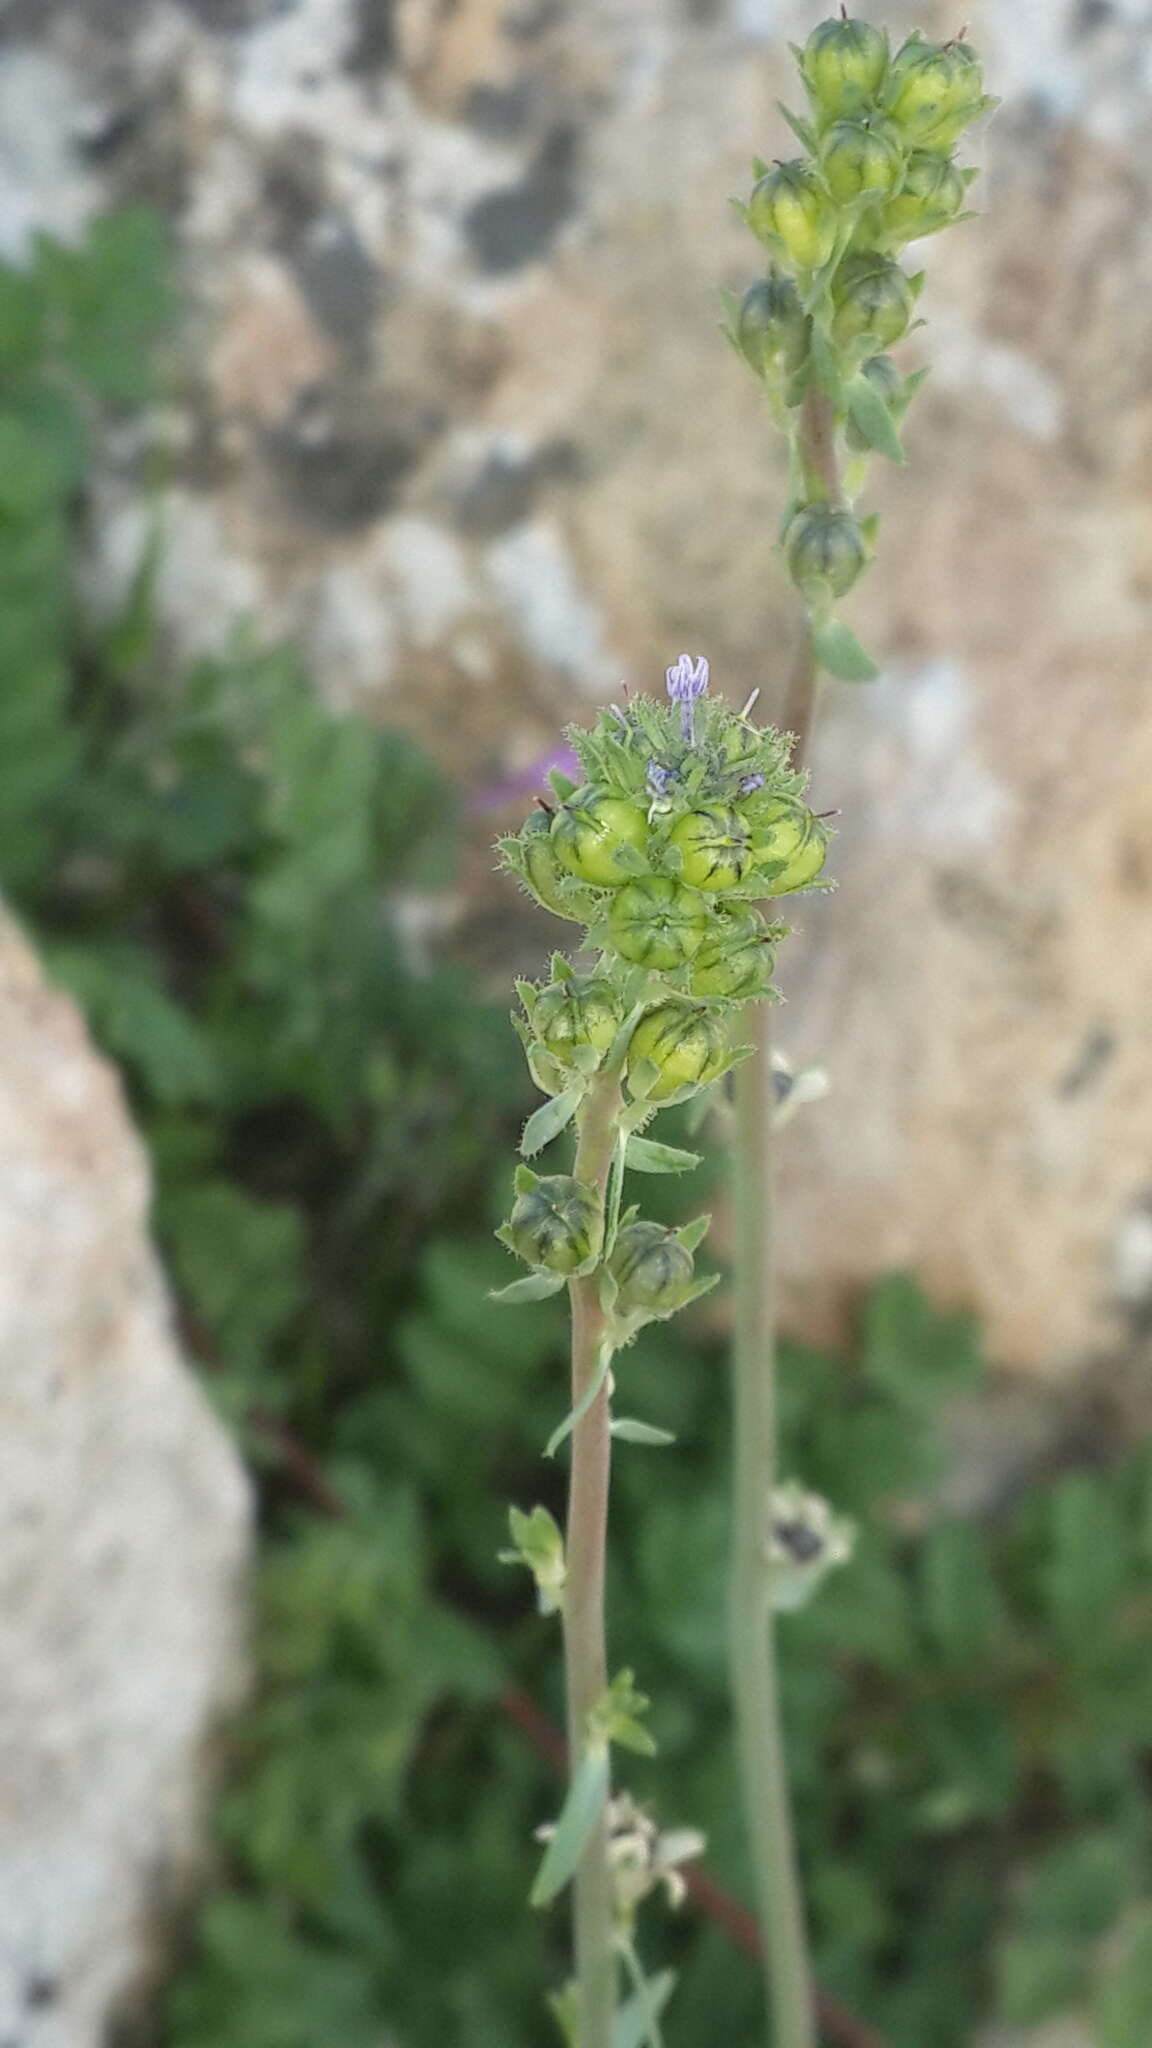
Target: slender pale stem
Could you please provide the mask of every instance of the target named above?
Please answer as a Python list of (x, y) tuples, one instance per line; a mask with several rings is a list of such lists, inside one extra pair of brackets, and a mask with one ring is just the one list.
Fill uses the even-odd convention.
[[(589, 1713), (607, 1687), (604, 1590), (611, 1448), (609, 1391), (607, 1382), (573, 1431), (566, 1539), (567, 1579), (563, 1612), (570, 1770), (574, 1775), (586, 1750)], [(605, 1813), (586, 1846), (574, 1879), (574, 1938), (579, 2007), (579, 2048), (611, 2048), (616, 1984), (612, 1894)], [(616, 1119), (620, 1106), (619, 1077), (605, 1074), (590, 1091), (580, 1115), (575, 1175), (605, 1195), (616, 1142)], [(575, 1408), (598, 1372), (604, 1329), (597, 1272), (570, 1282), (572, 1325), (572, 1403)]]
[(769, 1557), (767, 1548), (768, 1496), (776, 1474), (775, 1286), (773, 1231), (772, 1065), (766, 1005), (757, 1005), (754, 1026), (759, 1053), (739, 1070), (735, 1162), (736, 1334), (734, 1364), (734, 1495), (729, 1617), (731, 1674), (745, 1810), (765, 1958), (773, 2048), (816, 2048), (814, 1999), (796, 1863), (779, 1711)]
[[(735, 1209), (734, 1488), (729, 1614), (731, 1676), (744, 1804), (766, 1968), (773, 2048), (817, 2048), (815, 2001), (795, 1849), (780, 1716), (767, 1522), (769, 1493), (777, 1478), (775, 1208), (771, 1010), (763, 1004), (749, 1006), (746, 1040), (756, 1045), (756, 1056), (742, 1064), (736, 1079)], [(797, 464), (808, 495), (838, 507), (842, 502), (834, 408), (815, 386), (802, 401), (796, 451)], [(782, 727), (794, 734), (793, 764), (804, 764), (815, 710), (817, 676), (807, 631), (783, 706)]]

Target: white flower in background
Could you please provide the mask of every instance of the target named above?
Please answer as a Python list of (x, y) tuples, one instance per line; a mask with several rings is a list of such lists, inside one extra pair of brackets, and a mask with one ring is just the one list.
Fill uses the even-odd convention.
[(772, 1565), (772, 1604), (777, 1611), (794, 1611), (806, 1604), (828, 1572), (851, 1557), (855, 1542), (855, 1524), (835, 1515), (829, 1503), (821, 1496), (808, 1492), (791, 1480), (772, 1489), (769, 1499), (768, 1549)]

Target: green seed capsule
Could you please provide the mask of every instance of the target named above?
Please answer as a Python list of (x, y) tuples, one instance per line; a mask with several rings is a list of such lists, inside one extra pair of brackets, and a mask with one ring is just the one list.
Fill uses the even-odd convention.
[(718, 893), (737, 887), (752, 866), (750, 834), (747, 825), (737, 812), (725, 806), (709, 806), (691, 812), (679, 819), (670, 833), (670, 843), (678, 848), (683, 856), (682, 877), (685, 882), (704, 891)]
[(889, 62), (889, 50), (886, 35), (862, 20), (834, 18), (823, 21), (808, 37), (799, 63), (814, 112), (826, 122), (860, 110), (879, 97), (886, 80)]
[(896, 262), (874, 251), (847, 256), (837, 274), (833, 288), (835, 309), (832, 327), (833, 337), (842, 347), (867, 336), (881, 349), (898, 341), (906, 332), (912, 320), (915, 301), (909, 279)]
[(570, 1273), (587, 1261), (599, 1246), (602, 1228), (601, 1205), (594, 1191), (566, 1174), (541, 1178), (516, 1200), (507, 1227), (508, 1239), (518, 1255), (531, 1265), (559, 1273)]
[(822, 871), (827, 856), (828, 834), (823, 824), (808, 807), (795, 798), (778, 798), (766, 816), (758, 824), (756, 853), (759, 866), (782, 861), (787, 865), (778, 873), (765, 875), (765, 894), (774, 897), (790, 893), (813, 882)]
[(845, 204), (867, 195), (885, 196), (897, 192), (904, 174), (904, 158), (897, 134), (886, 124), (874, 125), (866, 121), (842, 120), (830, 127), (821, 147), (821, 169), (834, 198)]
[[(908, 141), (936, 148), (947, 148), (985, 107), (984, 82), (980, 58), (967, 42), (959, 39), (943, 44), (927, 42), (918, 32), (909, 37), (892, 62), (886, 110)], [(940, 140), (941, 130), (953, 129), (950, 142)]]
[(661, 875), (626, 883), (613, 899), (609, 915), (611, 945), (624, 959), (665, 973), (686, 964), (700, 948), (708, 928), (709, 914), (705, 898), (696, 890)]
[(584, 882), (603, 887), (619, 886), (627, 877), (627, 868), (620, 865), (619, 854), (626, 848), (642, 851), (648, 841), (649, 829), (645, 811), (590, 784), (575, 792), (557, 813), (552, 825), (552, 844), (558, 858), (569, 872)]
[(551, 816), (539, 810), (529, 817), (509, 852), (509, 865), (520, 875), (538, 902), (553, 914), (577, 922), (587, 922), (594, 908), (595, 899), (588, 897), (583, 904), (578, 899), (583, 892), (571, 890), (565, 895), (563, 886), (567, 878), (557, 862), (550, 838)]
[(689, 978), (689, 992), (696, 997), (737, 1001), (751, 1000), (763, 994), (770, 985), (776, 951), (755, 914), (725, 914), (722, 920), (716, 918), (707, 939), (692, 963)]
[(718, 1014), (681, 1000), (671, 1000), (644, 1016), (632, 1034), (627, 1053), (627, 1068), (632, 1072), (641, 1061), (649, 1061), (659, 1069), (659, 1077), (646, 1098), (658, 1103), (682, 1088), (704, 1086), (719, 1072), (727, 1053), (725, 1030)]
[(761, 241), (781, 247), (793, 264), (803, 270), (817, 270), (830, 259), (836, 244), (839, 224), (834, 204), (808, 164), (801, 158), (777, 165), (760, 179), (753, 189), (748, 208), (748, 225)]
[(793, 581), (803, 594), (812, 598), (828, 593), (835, 597), (843, 596), (855, 583), (868, 561), (867, 544), (859, 524), (850, 512), (814, 503), (798, 510), (789, 526), (786, 538), (786, 556)]
[(744, 294), (735, 320), (735, 337), (741, 353), (751, 368), (761, 377), (778, 368), (790, 373), (799, 367), (808, 351), (810, 323), (804, 312), (795, 284), (790, 278), (772, 277), (754, 282)]
[(967, 187), (960, 171), (948, 155), (921, 150), (913, 153), (908, 161), (904, 184), (899, 193), (887, 202), (880, 217), (881, 230), (887, 236), (907, 240), (936, 231), (951, 223), (964, 207)]
[(658, 1315), (670, 1315), (681, 1307), (694, 1281), (694, 1256), (681, 1244), (674, 1231), (652, 1222), (636, 1221), (620, 1228), (608, 1267), (618, 1287), (616, 1308), (625, 1312), (639, 1310)]
[(532, 1010), (532, 1025), (535, 1036), (556, 1059), (566, 1062), (577, 1047), (590, 1046), (600, 1054), (610, 1047), (622, 1021), (622, 1011), (613, 985), (607, 979), (576, 975), (569, 980), (551, 984), (539, 992)]

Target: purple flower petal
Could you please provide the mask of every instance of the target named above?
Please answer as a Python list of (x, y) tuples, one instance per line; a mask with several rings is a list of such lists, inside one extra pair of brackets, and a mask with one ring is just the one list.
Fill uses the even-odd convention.
[(480, 814), (501, 809), (519, 799), (546, 791), (548, 774), (554, 769), (575, 782), (580, 780), (582, 772), (578, 758), (572, 748), (562, 744), (539, 756), (522, 770), (503, 779), (475, 790), (470, 796), (468, 806), (471, 813)]
[(666, 669), (666, 681), (668, 694), (672, 701), (680, 706), (682, 735), (688, 745), (694, 742), (694, 706), (696, 701), (708, 688), (710, 673), (707, 657), (694, 657), (682, 652), (674, 666)]

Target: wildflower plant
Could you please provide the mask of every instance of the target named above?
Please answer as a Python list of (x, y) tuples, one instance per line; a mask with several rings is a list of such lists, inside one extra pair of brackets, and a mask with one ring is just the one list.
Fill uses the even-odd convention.
[[(709, 1218), (671, 1230), (625, 1202), (629, 1176), (686, 1172), (698, 1157), (645, 1135), (660, 1109), (691, 1101), (699, 1110), (750, 1049), (740, 1037), (749, 1004), (772, 1000), (774, 959), (789, 927), (764, 914), (764, 904), (818, 886), (829, 835), (804, 798), (804, 776), (789, 765), (787, 741), (708, 692), (708, 661), (684, 655), (667, 671), (664, 701), (634, 695), (570, 737), (584, 780), (579, 785), (553, 770), (553, 795), (502, 848), (503, 859), (539, 904), (579, 928), (575, 960), (557, 952), (546, 985), (520, 984), (517, 1026), (533, 1078), (546, 1099), (525, 1127), (510, 1213), (498, 1235), (530, 1271), (501, 1292), (505, 1302), (530, 1302), (569, 1288), (573, 1328), (571, 1406), (545, 1447), (551, 1457), (571, 1438), (571, 1493), (565, 1533), (542, 1506), (511, 1512), (512, 1557), (532, 1571), (542, 1612), (560, 1612), (565, 1636), (571, 1778), (568, 1800), (549, 1840), (532, 1898), (542, 1906), (574, 1884), (577, 1979), (556, 2005), (561, 2022), (579, 2048), (611, 2048), (623, 1966), (636, 2025), (652, 2031), (661, 1986), (645, 1981), (632, 1944), (638, 1881), (635, 1842), (648, 1840), (648, 1823), (625, 1830), (633, 1847), (623, 1856), (618, 1815), (635, 1811), (611, 1799), (612, 1748), (651, 1749), (642, 1699), (626, 1671), (609, 1683), (602, 1611), (611, 1444), (658, 1447), (670, 1439), (643, 1419), (615, 1413), (617, 1363), (642, 1328), (677, 1314), (711, 1289), (718, 1276), (697, 1274), (695, 1261)], [(567, 1169), (539, 1173), (530, 1162), (573, 1127), (576, 1144)]]
[[(818, 671), (863, 682), (878, 670), (837, 610), (873, 557), (877, 523), (854, 512), (872, 454), (903, 461), (899, 427), (924, 373), (904, 374), (887, 352), (913, 329), (923, 278), (898, 260), (907, 244), (962, 220), (972, 177), (952, 156), (965, 129), (990, 106), (978, 59), (962, 34), (940, 45), (915, 32), (893, 55), (885, 32), (844, 14), (821, 24), (796, 54), (807, 99), (805, 114), (784, 113), (805, 154), (774, 166), (758, 161), (742, 216), (768, 255), (766, 274), (728, 302), (727, 336), (757, 378), (790, 447), (790, 490), (778, 544), (807, 616), (806, 656), (788, 702), (795, 733), (761, 728), (719, 698), (708, 695), (708, 660), (683, 654), (667, 672), (665, 701), (633, 696), (570, 737), (583, 782), (552, 772), (553, 795), (502, 848), (504, 861), (543, 908), (581, 928), (575, 959), (556, 953), (547, 985), (520, 984), (517, 1028), (544, 1104), (528, 1119), (503, 1241), (530, 1271), (501, 1291), (504, 1302), (532, 1302), (568, 1288), (572, 1315), (571, 1406), (545, 1448), (551, 1457), (570, 1439), (571, 1469), (566, 1530), (542, 1508), (512, 1512), (513, 1557), (532, 1571), (542, 1612), (559, 1613), (564, 1631), (570, 1782), (531, 1896), (541, 1906), (573, 1886), (575, 1970), (553, 2007), (572, 2048), (658, 2047), (666, 1979), (646, 1980), (634, 1950), (635, 1876), (649, 1838), (613, 1789), (611, 1750), (653, 1748), (630, 1670), (609, 1681), (604, 1622), (605, 1553), (612, 1440), (653, 1448), (669, 1436), (614, 1409), (617, 1362), (643, 1326), (677, 1314), (716, 1284), (694, 1270), (708, 1217), (672, 1231), (625, 1205), (627, 1175), (688, 1172), (698, 1158), (644, 1135), (660, 1108), (691, 1101), (697, 1117), (737, 1067), (734, 1535), (730, 1602), (733, 1689), (745, 1803), (766, 1950), (774, 2048), (815, 2048), (815, 2018), (778, 1725), (772, 1615), (802, 1605), (851, 1550), (852, 1530), (819, 1498), (775, 1475), (772, 1128), (823, 1084), (795, 1087), (773, 1053), (766, 1023), (776, 953), (789, 928), (773, 919), (776, 900), (820, 886), (828, 848), (827, 827), (806, 802), (803, 757)], [(576, 1141), (566, 1169), (540, 1175), (529, 1162), (573, 1127)], [(619, 1854), (620, 1812), (631, 1847)]]
[[(962, 32), (942, 43), (914, 31), (894, 53), (885, 31), (840, 9), (794, 50), (807, 102), (803, 114), (780, 109), (804, 153), (787, 161), (753, 164), (753, 190), (737, 210), (766, 253), (766, 273), (727, 301), (727, 337), (756, 377), (789, 449), (789, 492), (778, 547), (805, 609), (806, 630), (799, 662), (785, 692), (792, 766), (803, 765), (821, 671), (848, 682), (871, 681), (879, 670), (838, 610), (873, 558), (878, 521), (855, 510), (873, 455), (904, 462), (900, 425), (927, 371), (905, 372), (888, 352), (913, 331), (925, 275), (900, 261), (907, 246), (963, 221), (975, 169), (958, 165), (954, 152), (970, 125), (996, 103), (985, 91), (980, 59)], [(847, 1553), (848, 1533), (822, 1504), (776, 1484), (774, 1139), (783, 1106), (768, 1024), (752, 1022), (757, 1054), (737, 1082), (735, 1185), (734, 1506), (729, 1602), (731, 1676), (747, 1835), (752, 1852), (775, 2048), (816, 2048), (815, 2008), (795, 1854), (777, 1694), (774, 1616), (813, 1592), (827, 1564)], [(765, 1501), (772, 1535), (764, 1542)]]

